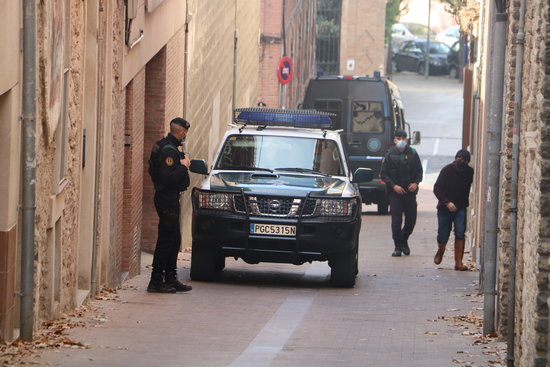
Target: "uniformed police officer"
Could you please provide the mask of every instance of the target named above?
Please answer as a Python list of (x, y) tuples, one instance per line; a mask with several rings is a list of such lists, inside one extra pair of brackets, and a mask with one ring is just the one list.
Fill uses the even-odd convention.
[(182, 118), (174, 118), (170, 123), (170, 131), (167, 136), (154, 144), (149, 162), (149, 172), (152, 178), (155, 188), (154, 204), (159, 218), (157, 241), (153, 259), (151, 279), (147, 289), (148, 292), (170, 293), (190, 291), (193, 287), (181, 283), (177, 278), (177, 258), (181, 242), (180, 219), (180, 193), (189, 187), (189, 177), (188, 170), (191, 162), (182, 151), (182, 144), (191, 125)]
[[(423, 175), (423, 171), (419, 156), (415, 150), (408, 145), (407, 138), (407, 134), (404, 130), (396, 129), (394, 141), (395, 146), (389, 149), (383, 161), (381, 169), (381, 178), (386, 184), (390, 202), (392, 236), (395, 248), (391, 256), (401, 256), (401, 254), (410, 255), (410, 249), (408, 245), (408, 238), (412, 233), (416, 222), (417, 214), (417, 204), (416, 197), (418, 190), (418, 184), (422, 181)], [(403, 227), (403, 214), (405, 218)]]

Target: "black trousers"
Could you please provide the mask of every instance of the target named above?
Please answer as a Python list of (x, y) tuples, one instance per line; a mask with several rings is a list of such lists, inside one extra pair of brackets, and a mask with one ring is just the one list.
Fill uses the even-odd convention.
[(156, 191), (154, 198), (154, 202), (157, 213), (159, 217), (158, 231), (158, 235), (152, 264), (154, 272), (165, 271), (176, 271), (177, 267), (177, 258), (181, 243), (180, 216), (180, 196), (179, 192)]
[[(396, 247), (400, 247), (402, 242), (403, 241), (407, 240), (412, 233), (416, 224), (417, 214), (417, 208), (416, 193), (407, 193), (403, 195), (396, 194), (392, 190), (389, 194), (389, 198), (391, 215), (392, 238)], [(404, 217), (404, 226), (403, 223), (403, 215)]]

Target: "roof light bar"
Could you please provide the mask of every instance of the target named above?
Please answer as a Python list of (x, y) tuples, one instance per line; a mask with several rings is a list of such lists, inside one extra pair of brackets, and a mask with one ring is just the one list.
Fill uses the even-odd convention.
[(234, 121), (245, 125), (268, 126), (281, 126), (290, 127), (309, 128), (330, 129), (332, 124), (331, 116), (337, 116), (332, 113), (323, 112), (315, 110), (295, 110), (277, 109), (255, 108), (241, 108), (234, 111)]

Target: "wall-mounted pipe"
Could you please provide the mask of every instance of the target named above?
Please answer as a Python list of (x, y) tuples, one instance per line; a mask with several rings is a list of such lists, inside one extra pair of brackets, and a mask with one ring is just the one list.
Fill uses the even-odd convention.
[(22, 204), (22, 234), (21, 257), (21, 292), (20, 315), (20, 338), (27, 341), (32, 341), (34, 322), (34, 281), (35, 233), (35, 197), (36, 175), (36, 149), (35, 145), (36, 123), (36, 0), (24, 0), (23, 5), (23, 60), (22, 113), (23, 135), (22, 149), (23, 167)]
[(525, 28), (525, 14), (526, 0), (521, 0), (519, 16), (519, 25), (516, 40), (516, 56), (514, 90), (514, 114), (512, 146), (512, 166), (511, 189), (510, 220), (510, 266), (509, 277), (508, 306), (508, 327), (507, 350), (507, 366), (513, 367), (515, 362), (515, 357), (514, 353), (515, 345), (515, 298), (516, 276), (516, 255), (517, 233), (518, 190), (519, 156), (520, 135), (521, 123), (523, 60), (524, 56)]

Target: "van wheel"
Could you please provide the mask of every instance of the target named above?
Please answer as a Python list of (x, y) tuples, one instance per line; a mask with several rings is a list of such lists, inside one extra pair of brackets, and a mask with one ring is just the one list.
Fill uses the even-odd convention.
[(378, 203), (377, 206), (377, 213), (381, 215), (387, 215), (389, 212), (389, 205), (387, 201), (383, 201), (385, 202)]
[(217, 268), (219, 268), (219, 264), (218, 255), (216, 250), (204, 244), (193, 241), (192, 243), (191, 266), (190, 276), (192, 280), (204, 281), (208, 281), (213, 279), (216, 273)]

